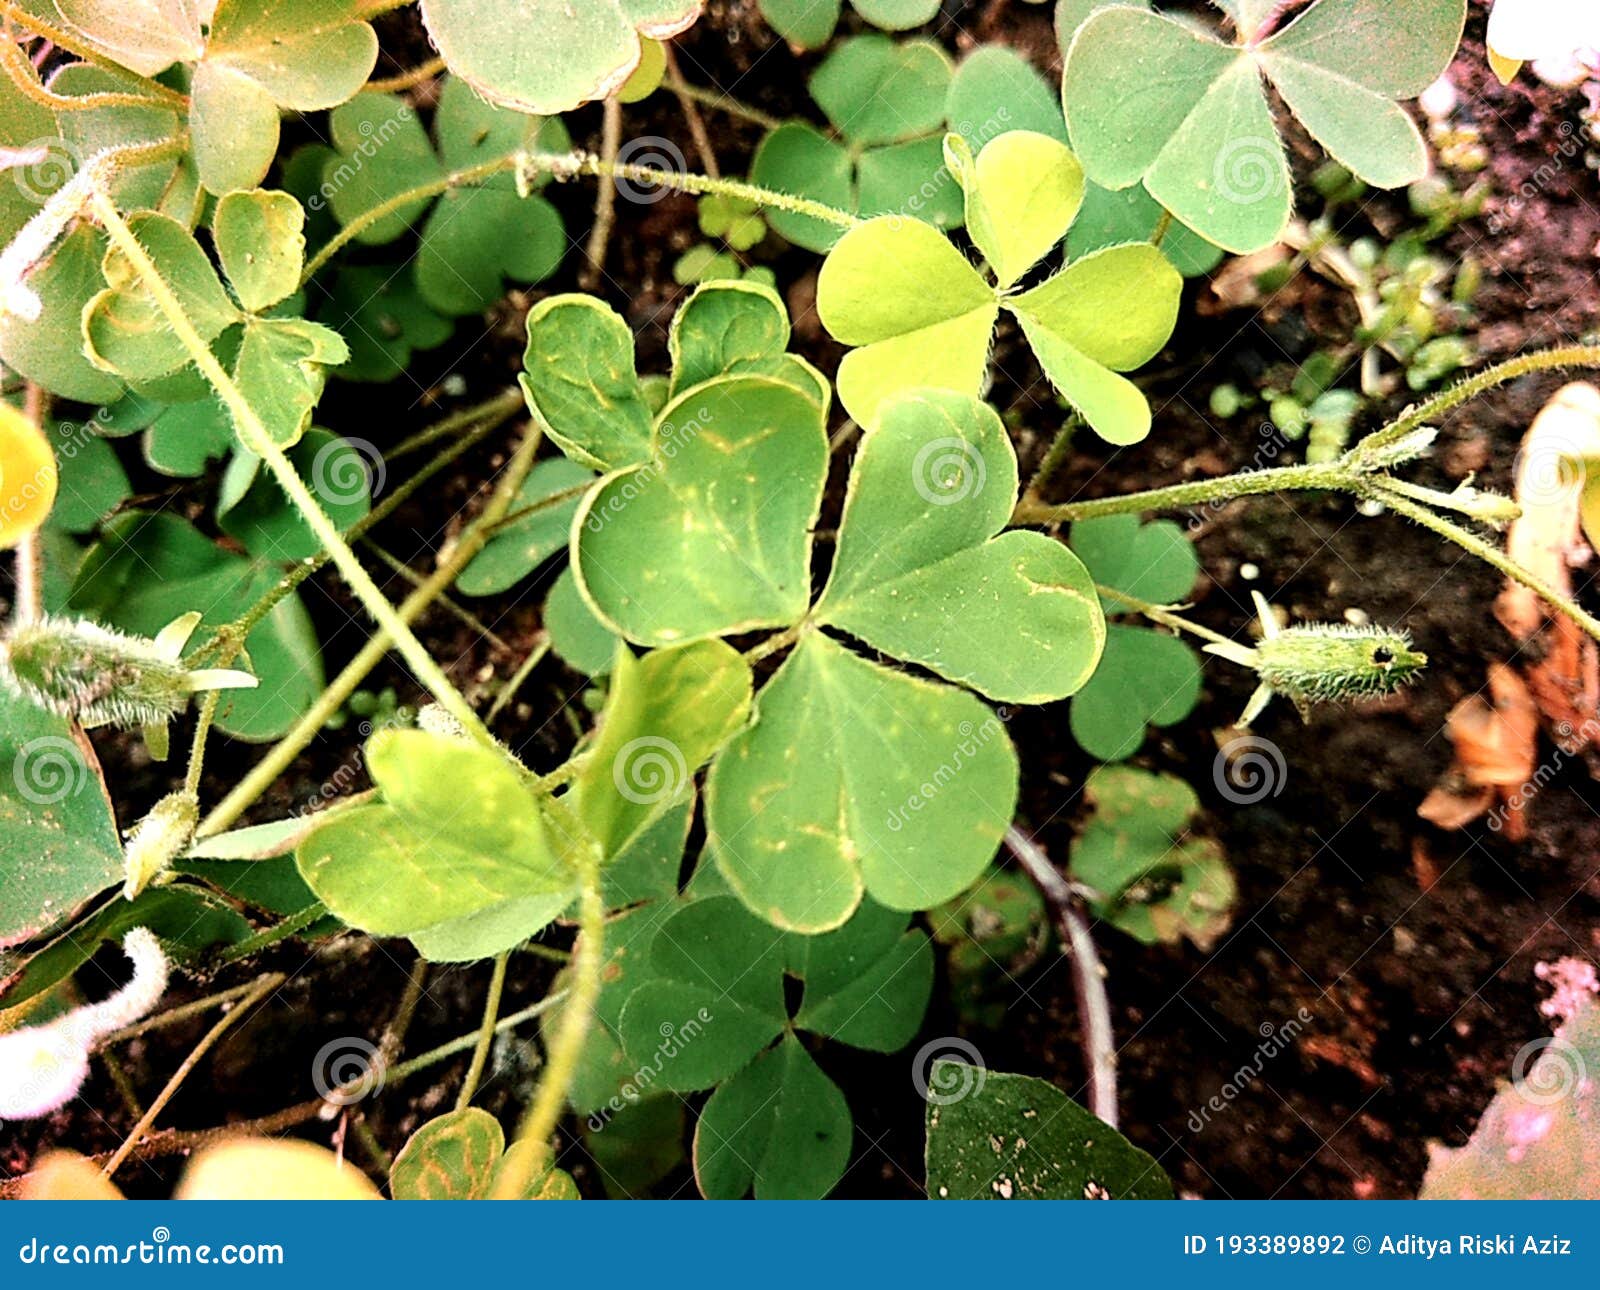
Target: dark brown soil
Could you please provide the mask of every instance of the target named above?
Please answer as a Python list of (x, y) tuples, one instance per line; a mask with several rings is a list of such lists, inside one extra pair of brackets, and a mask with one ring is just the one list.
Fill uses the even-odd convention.
[[(1143, 948), (1109, 927), (1098, 928), (1120, 1044), (1123, 1128), (1194, 1195), (1224, 1197), (1402, 1197), (1416, 1194), (1430, 1138), (1460, 1144), (1523, 1043), (1540, 1032), (1533, 964), (1561, 954), (1600, 955), (1600, 794), (1581, 768), (1567, 768), (1534, 802), (1529, 839), (1516, 847), (1482, 828), (1443, 834), (1418, 820), (1415, 808), (1452, 759), (1443, 718), (1513, 646), (1489, 612), (1499, 577), (1394, 516), (1363, 517), (1345, 500), (1303, 495), (1238, 504), (1197, 519), (1205, 573), (1193, 617), (1231, 635), (1249, 618), (1252, 586), (1302, 619), (1339, 620), (1350, 607), (1410, 630), (1434, 662), (1421, 686), (1367, 709), (1321, 709), (1304, 725), (1286, 705), (1271, 708), (1257, 730), (1281, 749), (1288, 770), (1280, 793), (1248, 808), (1230, 805), (1214, 785), (1217, 737), (1238, 715), (1252, 683), (1238, 668), (1208, 667), (1202, 706), (1181, 727), (1152, 736), (1135, 764), (1181, 776), (1198, 789), (1237, 874), (1241, 898), (1233, 927), (1212, 950)], [(1528, 81), (1503, 89), (1483, 70), (1478, 11), (1455, 78), (1491, 149), (1498, 237), (1483, 218), (1452, 233), (1449, 253), (1477, 255), (1487, 274), (1469, 330), (1486, 359), (1576, 338), (1596, 326), (1594, 257), (1600, 233), (1593, 174), (1579, 151), (1547, 166), (1581, 103)], [(1354, 312), (1334, 288), (1303, 274), (1259, 314), (1219, 310), (1199, 282), (1179, 333), (1146, 382), (1159, 415), (1149, 443), (1114, 455), (1084, 437), (1051, 490), (1055, 499), (1106, 495), (1248, 467), (1262, 442), (1255, 417), (1213, 425), (1202, 412), (1216, 383), (1240, 383), (1348, 335)], [(263, 959), (294, 982), (223, 1044), (162, 1117), (163, 1125), (201, 1126), (269, 1113), (310, 1097), (313, 1057), (330, 1038), (382, 1033), (411, 963), (408, 946), (347, 938), (307, 951), (283, 946)], [(323, 420), (335, 427), (397, 425), (396, 435), (510, 382), (519, 358), (520, 311), (534, 298), (574, 286), (572, 269), (419, 361), (403, 392), (334, 387)], [(858, 1157), (839, 1194), (896, 1198), (920, 1194), (922, 1127), (908, 1056), (924, 1040), (958, 1032), (938, 989), (922, 1037), (903, 1055), (881, 1059), (826, 1047), (818, 1058), (844, 1088), (856, 1117)], [(603, 293), (639, 329), (642, 371), (665, 367), (665, 326), (682, 292), (670, 280), (671, 261), (697, 239), (692, 202), (670, 197), (650, 206), (622, 206)], [(708, 18), (678, 44), (684, 73), (779, 115), (809, 111), (802, 78), (814, 62), (775, 45), (748, 0), (711, 0)], [(1055, 954), (1019, 981), (1001, 1029), (967, 1033), (991, 1067), (1044, 1076), (1078, 1094), (1083, 1072), (1069, 971)], [(1066, 705), (1020, 712), (1010, 727), (1022, 758), (1024, 819), (1062, 860), (1082, 815), (1079, 790), (1089, 766), (1066, 732)], [(1487, 484), (1506, 489), (1519, 436), (1560, 380), (1542, 377), (1515, 385), (1450, 417), (1437, 456), (1414, 477), (1446, 487), (1474, 464)], [(476, 608), (512, 648), (498, 651), (438, 610), (424, 621), (426, 639), (468, 687), (509, 675), (537, 624), (542, 585)], [(116, 1145), (130, 1124), (108, 1079), (97, 1073), (85, 1096), (100, 1112), (0, 1133), (0, 1173), (22, 1171), (46, 1141), (95, 1152)], [(546, 664), (502, 730), (533, 764), (550, 765), (574, 736), (564, 712), (582, 691), (581, 679)], [(949, 2), (937, 31), (958, 51), (978, 41), (1007, 40), (1050, 67), (1049, 6)], [(441, 538), (436, 517), (458, 512), (492, 470), (498, 450), (484, 449), (380, 536), (393, 553), (423, 566)], [(1026, 470), (1062, 424), (1061, 408), (1027, 397), (1039, 378), (1025, 352), (1002, 341), (995, 401), (1010, 412)], [(404, 1048), (414, 1054), (475, 1024), (487, 969), (437, 971)], [(448, 1107), (463, 1062), (362, 1105), (383, 1146), (393, 1153), (422, 1118)], [(809, 312), (816, 258), (793, 251), (768, 253), (795, 313), (797, 341), (829, 371), (838, 357)], [(301, 802), (350, 754), (350, 734), (323, 736), (252, 816), (266, 820)], [(148, 1099), (204, 1030), (200, 1022), (125, 1051), (132, 1083)], [(307, 599), (325, 632), (331, 671), (359, 646), (353, 607), (333, 579), (318, 579)], [(674, 102), (665, 92), (629, 111), (628, 134), (663, 134), (694, 155)], [(725, 171), (741, 173), (760, 130), (714, 113), (707, 120)], [(512, 1116), (536, 1058), (524, 1043), (491, 1087), (488, 1108)], [(1345, 214), (1352, 231), (1394, 232), (1406, 218), (1402, 194)], [(507, 1010), (540, 997), (551, 968), (525, 956), (513, 974)], [(424, 56), (419, 34), (392, 15), (384, 39), (401, 67)], [(176, 1170), (165, 1160), (123, 1174), (130, 1192), (162, 1195)], [(223, 745), (209, 767), (213, 795), (252, 761), (251, 750)], [(1234, 1079), (1270, 1034), (1301, 1032), (1251, 1080)], [(585, 229), (591, 185), (559, 191), (570, 229)], [(127, 819), (163, 789), (137, 775), (128, 784)], [(390, 667), (372, 680), (414, 694), (403, 673)], [(574, 135), (599, 134), (593, 109), (573, 118)], [(581, 1186), (598, 1195), (595, 1171), (573, 1152)], [(1413, 856), (1420, 845), (1438, 875), (1428, 888)], [(467, 378), (466, 396), (443, 395), (446, 373)], [(183, 994), (248, 978), (236, 969)], [(1226, 1085), (1235, 1092), (1218, 1112), (1202, 1110)], [(693, 1194), (681, 1170), (661, 1190)], [(320, 1123), (302, 1131), (329, 1142), (336, 1127)], [(128, 750), (104, 744), (113, 765)]]

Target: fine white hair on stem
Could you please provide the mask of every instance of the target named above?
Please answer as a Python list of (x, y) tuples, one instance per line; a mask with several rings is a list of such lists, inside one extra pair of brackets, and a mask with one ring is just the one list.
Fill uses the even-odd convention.
[(46, 1024), (0, 1035), (0, 1121), (40, 1118), (62, 1107), (77, 1094), (88, 1075), (90, 1054), (101, 1039), (149, 1014), (164, 994), (169, 980), (169, 963), (155, 935), (142, 926), (128, 932), (121, 945), (132, 966), (132, 976), (123, 987), (104, 1000), (77, 1008)]

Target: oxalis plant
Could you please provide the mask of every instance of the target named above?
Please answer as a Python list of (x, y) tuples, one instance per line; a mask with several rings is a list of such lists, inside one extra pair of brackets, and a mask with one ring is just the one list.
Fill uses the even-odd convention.
[[(698, 4), (652, 0), (506, 5), (422, 0), (438, 63), (375, 81), (377, 3), (230, 4), (126, 13), (88, 0), (44, 10), (0, 0), (0, 15), (32, 40), (2, 41), (4, 146), (20, 181), (0, 199), (0, 351), (18, 398), (0, 410), (0, 539), (15, 552), (15, 604), (1, 653), (0, 1114), (21, 1120), (71, 1105), (98, 1054), (120, 1040), (231, 1005), (107, 1159), (56, 1161), (26, 1184), (37, 1194), (103, 1194), (128, 1159), (205, 1146), (181, 1194), (377, 1194), (315, 1150), (156, 1127), (188, 1069), (282, 982), (271, 947), (350, 933), (410, 941), (421, 964), (489, 963), (483, 1020), (454, 1042), (405, 1058), (393, 1036), (258, 1131), (280, 1131), (468, 1055), (454, 1109), (424, 1124), (383, 1171), (392, 1196), (573, 1198), (555, 1143), (565, 1123), (620, 1191), (674, 1169), (685, 1139), (706, 1196), (823, 1197), (854, 1158), (852, 1109), (824, 1067), (834, 1046), (892, 1054), (919, 1035), (936, 980), (932, 931), (956, 968), (1025, 952), (1050, 920), (1074, 962), (1083, 1013), (1089, 1108), (1041, 1081), (936, 1059), (923, 1070), (929, 1195), (1171, 1196), (1160, 1167), (1118, 1133), (1111, 1025), (1089, 917), (1145, 943), (1214, 942), (1236, 891), (1221, 849), (1193, 832), (1199, 800), (1171, 776), (1102, 765), (1085, 787), (1089, 819), (1063, 870), (1017, 825), (1020, 761), (1006, 725), (1018, 707), (1071, 701), (1062, 722), (1100, 762), (1120, 761), (1194, 706), (1203, 653), (1258, 683), (1240, 725), (1401, 687), (1427, 663), (1402, 626), (1279, 625), (1263, 601), (1259, 641), (1225, 637), (1182, 616), (1198, 563), (1177, 527), (1146, 515), (1291, 490), (1341, 493), (1401, 514), (1522, 583), (1599, 640), (1600, 623), (1484, 537), (1518, 508), (1469, 482), (1446, 494), (1406, 479), (1453, 408), (1527, 373), (1600, 364), (1594, 347), (1534, 353), (1475, 374), (1324, 459), (1084, 501), (1044, 500), (1066, 434), (1025, 487), (1011, 430), (987, 401), (996, 333), (1014, 329), (1075, 423), (1119, 447), (1161, 432), (1136, 374), (1168, 344), (1207, 246), (1250, 252), (1286, 235), (1293, 189), (1266, 84), (1350, 172), (1380, 187), (1418, 178), (1427, 152), (1404, 107), (1454, 56), (1465, 0), (1236, 0), (1216, 28), (1131, 5), (1060, 4), (1064, 111), (1017, 59), (951, 67), (938, 48), (856, 36), (813, 86), (844, 142), (768, 121), (764, 185), (621, 158), (620, 105), (662, 81), (695, 101), (660, 43), (695, 22)], [(603, 259), (613, 182), (704, 197), (710, 225), (753, 256), (771, 229), (822, 252), (815, 312), (844, 355), (830, 372), (797, 353), (785, 297), (754, 276), (702, 282), (672, 314), (666, 371), (640, 373), (630, 321), (594, 294), (548, 294), (529, 307), (519, 384), (385, 448), (317, 419), (328, 380), (389, 381), (466, 319), (555, 273), (568, 249), (562, 213), (540, 190), (590, 176), (602, 181), (590, 251)], [(464, 691), (412, 627), (434, 605), (492, 635), (462, 599), (500, 596), (563, 556), (536, 645), (487, 707)], [(378, 526), (473, 447), (505, 447), (458, 534), (397, 606), (370, 573)], [(564, 761), (516, 747), (496, 720), (550, 650), (594, 683)], [(289, 815), (258, 809), (320, 732), (347, 730), (364, 716), (357, 776)], [(544, 1043), (515, 1135), (476, 1105), (498, 1036), (537, 1019)], [(299, 587), (328, 565), (365, 616), (365, 641), (331, 680)], [(187, 515), (137, 498), (110, 439), (137, 435), (145, 465), (203, 500)], [(73, 975), (106, 943), (123, 947), (133, 979), (103, 1003), (74, 1008)], [(217, 801), (207, 800), (207, 750), (217, 733), (272, 745)], [(122, 820), (124, 771), (168, 756), (174, 733), (188, 748), (157, 800)], [(840, 8), (765, 3), (770, 20), (797, 45), (826, 43)], [(172, 980), (260, 957), (264, 971), (246, 984), (169, 1006)], [(785, 183), (784, 138), (822, 157), (843, 197)], [(561, 962), (547, 995), (502, 1016), (507, 983), (536, 956)], [(604, 100), (607, 147), (575, 152), (559, 113)], [(391, 650), (410, 671), (416, 711), (361, 688)], [(882, 151), (916, 145), (902, 202), (867, 190)], [(891, 130), (859, 70), (901, 82), (916, 110)], [(327, 139), (280, 154), (280, 117), (327, 111)], [(856, 2), (860, 17), (894, 31), (928, 20), (933, 5)], [(1004, 856), (1039, 890), (1036, 903), (992, 894)], [(994, 916), (962, 924), (932, 912), (986, 902)], [(437, 79), (426, 125), (406, 91)], [(139, 731), (98, 747), (84, 731)]]

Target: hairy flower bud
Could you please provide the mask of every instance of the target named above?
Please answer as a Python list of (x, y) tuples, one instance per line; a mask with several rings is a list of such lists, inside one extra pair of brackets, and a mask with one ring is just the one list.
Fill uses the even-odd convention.
[(193, 793), (180, 791), (162, 797), (129, 834), (124, 852), (125, 866), (124, 899), (132, 900), (150, 884), (168, 871), (172, 863), (189, 845), (199, 818), (198, 800)]

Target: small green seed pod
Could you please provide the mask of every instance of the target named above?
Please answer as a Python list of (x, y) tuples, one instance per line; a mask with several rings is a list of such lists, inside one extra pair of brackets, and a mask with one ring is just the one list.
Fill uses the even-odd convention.
[(166, 724), (186, 707), (190, 696), (197, 691), (255, 687), (257, 679), (245, 672), (222, 669), (191, 670), (181, 663), (181, 653), (201, 615), (193, 612), (176, 620), (154, 638), (131, 636), (86, 621), (48, 618), (18, 626), (0, 647), (0, 684), (34, 705), (87, 726), (113, 725), (121, 728), (144, 726), (157, 756), (164, 755)]

